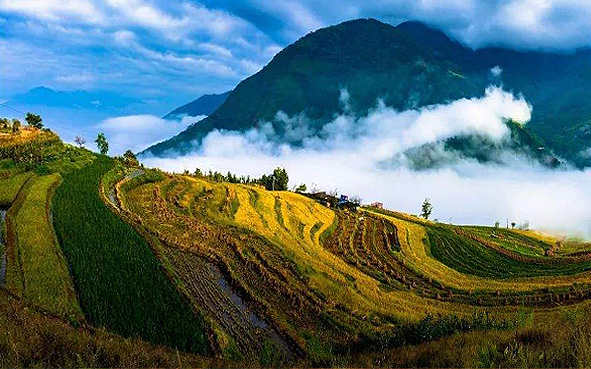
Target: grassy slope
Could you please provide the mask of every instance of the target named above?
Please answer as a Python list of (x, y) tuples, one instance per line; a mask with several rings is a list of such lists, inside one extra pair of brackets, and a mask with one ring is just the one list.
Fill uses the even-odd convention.
[(466, 274), (493, 279), (505, 279), (547, 276), (561, 276), (578, 274), (591, 270), (591, 262), (587, 261), (576, 263), (536, 264), (512, 259), (465, 237), (460, 237), (451, 230), (445, 227), (429, 227), (427, 232), (431, 254), (438, 260), (454, 269)]
[[(554, 275), (523, 278), (525, 277), (509, 279), (494, 279), (466, 274), (444, 264), (433, 257), (428, 247), (425, 247), (425, 241), (428, 237), (427, 230), (433, 223), (396, 213), (386, 215), (379, 213), (374, 214), (383, 216), (397, 226), (399, 231), (402, 235), (400, 239), (402, 250), (405, 256), (405, 261), (407, 265), (411, 266), (422, 273), (446, 285), (461, 289), (476, 290), (482, 289), (506, 291), (526, 291), (536, 288), (544, 288), (556, 286), (570, 286), (574, 284), (584, 284), (591, 283), (591, 275), (587, 273), (578, 274), (570, 276)], [(469, 264), (478, 256), (472, 255), (464, 263)], [(479, 251), (481, 246), (476, 246), (475, 251)]]
[(128, 337), (138, 336), (152, 342), (166, 344), (183, 350), (203, 353), (209, 351), (202, 320), (196, 316), (191, 307), (180, 295), (168, 279), (148, 244), (128, 225), (123, 222), (102, 203), (98, 193), (100, 178), (112, 168), (112, 160), (104, 157), (98, 157), (94, 162), (80, 170), (65, 174), (63, 183), (56, 191), (53, 202), (56, 232), (72, 270), (82, 307), (88, 319), (96, 326), (102, 326)]
[[(237, 262), (234, 255), (238, 253), (245, 257), (253, 268), (257, 261), (252, 255), (263, 255), (271, 266), (271, 273), (281, 274), (281, 278), (291, 278), (282, 263), (286, 263), (296, 270), (301, 279), (290, 282), (288, 290), (282, 292), (291, 296), (299, 294), (299, 286), (320, 297), (316, 307), (322, 311), (322, 320), (330, 321), (331, 325), (310, 326), (300, 322), (294, 324), (296, 319), (280, 309), (280, 303), (268, 314), (292, 327), (292, 334), (306, 336), (306, 331), (319, 338), (339, 334), (332, 340), (346, 340), (359, 333), (373, 331), (370, 323), (382, 322), (382, 329), (386, 329), (393, 319), (417, 320), (429, 313), (470, 315), (475, 310), (463, 305), (424, 299), (409, 291), (397, 290), (384, 293), (379, 282), (325, 249), (320, 242), (321, 235), (334, 224), (334, 212), (305, 197), (287, 192), (270, 192), (248, 186), (212, 183), (198, 179), (176, 177), (156, 184), (152, 183), (131, 189), (126, 195), (126, 203), (132, 211), (140, 215), (145, 226), (157, 233), (169, 243), (204, 255), (215, 254), (225, 263), (233, 276), (254, 298), (269, 301), (274, 297), (257, 291), (256, 286), (248, 286), (252, 282), (242, 276), (240, 270), (234, 269)], [(241, 228), (243, 234), (259, 234), (269, 241), (270, 245), (244, 244), (227, 241), (236, 246), (236, 251), (227, 250), (208, 240), (208, 232), (201, 227), (210, 222)], [(155, 192), (165, 201), (162, 205), (153, 206)], [(508, 307), (502, 311), (513, 315), (516, 308)], [(308, 314), (304, 305), (298, 308), (303, 314)], [(488, 310), (501, 312), (494, 308)]]
[(157, 346), (135, 339), (127, 339), (100, 329), (76, 328), (64, 321), (39, 312), (32, 306), (0, 289), (0, 368), (34, 367), (47, 368), (67, 367), (124, 368), (151, 367), (230, 367), (232, 363), (197, 356), (180, 352), (170, 348)]
[(9, 206), (14, 200), (18, 194), (24, 184), (33, 174), (29, 172), (21, 174), (12, 176), (5, 179), (0, 180), (0, 206)]
[(35, 177), (27, 188), (23, 203), (19, 206), (15, 221), (16, 225), (18, 257), (22, 273), (23, 289), (23, 296), (34, 303), (52, 313), (73, 320), (82, 320), (82, 312), (78, 304), (67, 266), (53, 232), (49, 213), (50, 199), (54, 188), (61, 182), (61, 175), (57, 174)]
[[(322, 297), (319, 308), (337, 327), (327, 328), (344, 336), (354, 333), (370, 332), (359, 317), (373, 322), (383, 331), (393, 319), (417, 320), (429, 313), (469, 315), (476, 311), (487, 311), (499, 317), (513, 318), (518, 314), (523, 296), (527, 296), (529, 303), (536, 304), (537, 298), (545, 299), (542, 307), (536, 308), (536, 321), (540, 324), (551, 324), (566, 311), (581, 311), (589, 308), (589, 304), (581, 294), (587, 293), (586, 287), (591, 280), (589, 273), (572, 274), (578, 266), (560, 261), (554, 266), (544, 266), (531, 277), (519, 274), (510, 278), (499, 279), (495, 263), (504, 262), (513, 270), (524, 264), (499, 254), (491, 254), (487, 265), (479, 264), (478, 256), (485, 246), (455, 233), (456, 227), (441, 226), (443, 242), (430, 247), (426, 242), (431, 231), (437, 228), (434, 223), (403, 215), (397, 216), (378, 214), (371, 215), (386, 219), (397, 227), (401, 252), (394, 251), (400, 263), (421, 278), (422, 283), (428, 282), (445, 289), (454, 288), (469, 297), (475, 291), (482, 297), (484, 293), (499, 304), (476, 306), (458, 302), (452, 298), (444, 301), (423, 295), (411, 288), (383, 288), (379, 271), (372, 275), (366, 267), (378, 254), (360, 256), (356, 265), (326, 250), (320, 239), (324, 232), (333, 227), (335, 216), (331, 210), (297, 194), (282, 192), (273, 193), (252, 187), (222, 183), (218, 184), (195, 178), (175, 176), (158, 183), (151, 183), (130, 189), (126, 196), (126, 202), (130, 209), (142, 217), (144, 224), (172, 244), (206, 255), (230, 252), (222, 248), (207, 244), (207, 232), (200, 227), (207, 223), (222, 224), (263, 236), (274, 246), (260, 249), (255, 245), (249, 248), (236, 246), (241, 255), (266, 255), (272, 264), (283, 260), (292, 265), (303, 279), (305, 288)], [(535, 250), (540, 252), (551, 245), (543, 240), (513, 231), (502, 231), (500, 240), (490, 236), (492, 228), (459, 227), (463, 230), (477, 233), (487, 241), (522, 250)], [(467, 246), (460, 259), (466, 265), (478, 265), (488, 276), (467, 274), (438, 260), (431, 251), (433, 247), (443, 249), (453, 253), (463, 245)], [(375, 229), (352, 224), (347, 226), (359, 233), (366, 244), (376, 237)], [(256, 289), (248, 287), (249, 281), (236, 272), (233, 276), (250, 292), (256, 293)], [(271, 316), (285, 320), (288, 327), (292, 318), (279, 311), (270, 311)], [(233, 252), (221, 257), (231, 271), (235, 261)], [(330, 335), (318, 328), (309, 330), (319, 337)], [(295, 332), (303, 332), (311, 327), (294, 326)], [(269, 300), (269, 296), (260, 294), (254, 298)], [(568, 304), (560, 303), (569, 299), (582, 298)], [(339, 309), (349, 315), (347, 319), (337, 313)], [(272, 249), (278, 250), (279, 254), (271, 258)], [(296, 287), (290, 287), (290, 293), (298, 293)], [(535, 267), (530, 267), (526, 272), (535, 271)], [(355, 247), (352, 235), (350, 247)], [(157, 199), (160, 205), (151, 204)], [(532, 257), (544, 258), (536, 254)], [(247, 259), (252, 263), (257, 259)]]

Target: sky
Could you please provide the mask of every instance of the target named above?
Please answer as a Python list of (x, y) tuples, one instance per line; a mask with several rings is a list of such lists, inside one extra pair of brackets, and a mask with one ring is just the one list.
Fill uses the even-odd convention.
[(241, 80), (259, 70), (282, 48), (315, 29), (358, 17), (373, 17), (395, 25), (406, 20), (421, 20), (440, 28), (471, 47), (501, 44), (518, 48), (545, 48), (567, 50), (591, 44), (591, 2), (584, 0), (398, 0), (364, 1), (301, 0), (279, 1), (257, 0), (53, 0), (0, 0), (0, 101), (40, 85), (59, 90), (73, 90), (78, 89), (115, 91), (129, 97), (140, 98), (158, 114), (162, 114), (205, 93), (219, 93), (231, 89)]

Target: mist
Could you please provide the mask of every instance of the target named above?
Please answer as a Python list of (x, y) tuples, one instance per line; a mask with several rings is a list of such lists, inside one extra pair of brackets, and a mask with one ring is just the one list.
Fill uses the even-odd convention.
[(113, 155), (120, 155), (129, 149), (133, 152), (139, 152), (159, 142), (179, 133), (195, 122), (202, 120), (206, 116), (196, 116), (198, 117), (185, 116), (177, 120), (166, 120), (156, 116), (145, 114), (140, 115), (135, 115), (112, 117), (104, 120), (96, 126), (96, 130), (100, 132), (105, 132), (109, 140), (110, 146), (110, 153)]
[[(510, 139), (510, 132), (505, 123), (508, 118), (525, 125), (531, 117), (532, 107), (523, 96), (517, 96), (498, 87), (489, 87), (482, 98), (462, 99), (445, 104), (399, 112), (379, 102), (366, 116), (357, 117), (350, 113), (346, 90), (341, 93), (343, 112), (317, 132), (310, 131), (305, 115), (289, 116), (280, 111), (272, 122), (260, 122), (257, 128), (244, 132), (212, 130), (193, 154), (171, 158), (141, 158), (146, 165), (173, 172), (193, 171), (197, 168), (257, 177), (279, 166), (288, 169), (291, 187), (305, 182), (308, 189), (333, 191), (362, 197), (364, 204), (379, 200), (389, 209), (417, 214), (424, 199), (429, 197), (434, 207), (432, 217), (440, 221), (467, 224), (493, 225), (496, 221), (521, 223), (528, 221), (531, 228), (564, 235), (591, 237), (591, 195), (591, 171), (567, 170), (552, 170), (530, 159), (510, 151), (504, 152), (500, 162), (485, 164), (447, 152), (440, 143), (447, 138), (477, 134), (499, 144)], [(443, 156), (453, 157), (453, 164), (436, 169), (416, 171), (404, 163), (407, 150), (430, 144)], [(278, 123), (286, 128), (285, 138), (280, 140), (274, 128)], [(290, 139), (302, 141), (299, 145), (290, 144)]]

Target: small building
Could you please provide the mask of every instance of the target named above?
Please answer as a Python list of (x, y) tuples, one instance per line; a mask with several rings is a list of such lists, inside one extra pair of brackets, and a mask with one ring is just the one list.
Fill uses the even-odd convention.
[(383, 203), (379, 202), (374, 202), (370, 204), (370, 206), (378, 209), (383, 209)]

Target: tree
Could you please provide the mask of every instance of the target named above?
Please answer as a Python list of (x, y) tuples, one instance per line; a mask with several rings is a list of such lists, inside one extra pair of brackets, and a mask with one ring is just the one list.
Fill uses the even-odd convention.
[(295, 192), (299, 193), (303, 193), (307, 191), (307, 187), (306, 184), (300, 184), (295, 190)]
[(74, 140), (74, 141), (81, 149), (86, 144), (86, 140), (82, 137), (80, 136), (76, 136)]
[[(131, 150), (127, 150), (123, 155), (126, 165), (131, 166), (138, 166), (139, 164), (139, 162), (136, 156)], [(187, 173), (188, 175), (188, 170)]]
[(511, 227), (514, 228), (515, 228), (516, 224), (516, 222), (511, 222)]
[(109, 145), (106, 137), (104, 133), (99, 133), (95, 141), (95, 143), (96, 143), (100, 153), (104, 155), (106, 155), (107, 154), (109, 149)]
[(357, 206), (360, 206), (362, 202), (362, 199), (357, 195), (355, 195), (351, 197), (349, 201), (353, 204)]
[(287, 172), (284, 168), (277, 167), (271, 175), (263, 175), (259, 181), (259, 183), (265, 187), (268, 190), (287, 191), (288, 187), (289, 178)]
[(431, 215), (433, 207), (431, 203), (429, 198), (426, 198), (423, 203), (422, 205), (422, 209), (421, 216), (426, 219), (429, 219), (430, 214)]
[(16, 134), (17, 133), (20, 131), (21, 123), (18, 119), (13, 119), (12, 122), (12, 132)]
[(28, 112), (26, 115), (25, 119), (28, 125), (35, 128), (39, 129), (43, 129), (43, 124), (41, 116)]
[(495, 224), (495, 228), (499, 228), (500, 226), (500, 221), (496, 221)]
[(0, 118), (0, 129), (8, 129), (10, 126), (10, 121), (6, 118)]

